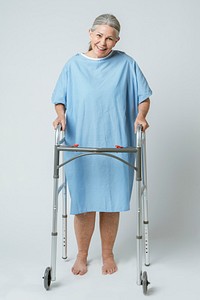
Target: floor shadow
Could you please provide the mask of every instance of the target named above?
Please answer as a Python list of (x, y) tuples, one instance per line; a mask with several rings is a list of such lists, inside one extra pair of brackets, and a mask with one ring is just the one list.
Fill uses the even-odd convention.
[(147, 296), (155, 295), (159, 290), (159, 288), (155, 287), (148, 287), (147, 294)]

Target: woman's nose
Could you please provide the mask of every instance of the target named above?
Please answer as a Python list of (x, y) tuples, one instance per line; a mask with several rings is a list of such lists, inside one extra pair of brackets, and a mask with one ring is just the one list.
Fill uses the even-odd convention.
[(107, 39), (103, 38), (101, 40), (101, 45), (104, 46), (106, 45), (106, 40)]

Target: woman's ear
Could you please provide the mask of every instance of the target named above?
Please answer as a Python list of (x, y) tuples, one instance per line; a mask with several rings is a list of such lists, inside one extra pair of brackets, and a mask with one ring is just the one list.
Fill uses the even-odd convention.
[(120, 38), (119, 36), (116, 40), (115, 45), (116, 45), (119, 40), (120, 40)]

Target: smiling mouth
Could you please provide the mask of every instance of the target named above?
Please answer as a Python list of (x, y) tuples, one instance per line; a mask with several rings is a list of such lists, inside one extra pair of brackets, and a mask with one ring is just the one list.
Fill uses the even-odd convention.
[(107, 48), (101, 48), (97, 46), (96, 46), (98, 50), (103, 51), (107, 50), (105, 49)]

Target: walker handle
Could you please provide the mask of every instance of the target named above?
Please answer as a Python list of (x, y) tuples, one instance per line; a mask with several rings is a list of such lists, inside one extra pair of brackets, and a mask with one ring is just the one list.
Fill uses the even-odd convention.
[(61, 129), (62, 127), (60, 123), (59, 123), (55, 129), (55, 144), (58, 145), (61, 139), (60, 137), (61, 133)]
[(142, 134), (144, 134), (144, 132), (142, 130), (143, 128), (141, 124), (138, 124), (136, 130), (136, 147), (141, 147), (142, 145)]

